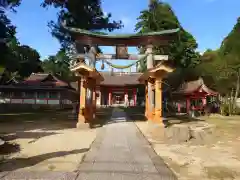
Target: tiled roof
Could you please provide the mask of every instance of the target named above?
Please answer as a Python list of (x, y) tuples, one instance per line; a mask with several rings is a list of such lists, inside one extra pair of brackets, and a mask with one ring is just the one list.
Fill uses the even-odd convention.
[[(104, 81), (101, 82), (100, 85), (107, 86), (118, 86), (133, 85), (137, 85), (141, 83), (138, 80), (140, 76), (143, 73), (116, 73), (116, 72), (112, 75), (111, 76), (111, 72), (100, 72), (100, 74), (104, 77)], [(71, 86), (75, 89), (77, 89), (77, 82), (70, 82)]]
[(174, 93), (178, 93), (178, 94), (180, 93), (185, 94), (192, 93), (196, 91), (202, 92), (200, 91), (202, 91), (212, 95), (217, 95), (218, 93), (212, 90), (205, 85), (203, 80), (204, 79), (200, 78), (199, 79), (194, 81), (186, 82), (181, 85), (180, 86)]
[(100, 72), (104, 79), (104, 81), (99, 84), (102, 85), (113, 85), (117, 86), (132, 85), (136, 85), (141, 83), (138, 80), (142, 73), (115, 73), (111, 74), (110, 72)]
[(20, 83), (21, 81), (15, 77), (13, 77), (3, 85), (12, 85)]
[(72, 82), (70, 83), (71, 87), (75, 89), (76, 91), (78, 88), (78, 82), (76, 81), (77, 82)]
[(32, 73), (29, 77), (25, 79), (25, 82), (36, 81), (41, 81), (45, 79), (45, 78), (49, 76), (49, 74), (47, 73)]
[[(33, 85), (51, 85), (59, 87), (68, 87), (69, 85), (70, 84), (60, 79), (61, 78), (56, 75), (53, 75), (49, 73), (32, 73), (29, 77), (22, 82), (22, 84)], [(51, 81), (49, 80), (48, 82), (48, 78), (52, 79), (55, 81)]]

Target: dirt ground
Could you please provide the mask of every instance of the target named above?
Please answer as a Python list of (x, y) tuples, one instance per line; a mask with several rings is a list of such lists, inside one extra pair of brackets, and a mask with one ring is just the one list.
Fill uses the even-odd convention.
[(0, 148), (0, 151), (2, 159), (0, 165), (0, 171), (23, 171), (27, 170), (40, 171), (75, 171), (85, 154), (89, 149), (91, 144), (95, 138), (97, 129), (76, 129), (76, 121), (69, 112), (52, 112), (48, 113), (36, 113), (10, 114), (0, 115), (0, 136), (8, 142), (5, 146)]
[(240, 180), (240, 116), (230, 117), (212, 116), (210, 117), (203, 117), (202, 119), (211, 124), (213, 124), (216, 126), (213, 134), (212, 135), (212, 142), (204, 145), (195, 145), (190, 143), (174, 144), (169, 144), (164, 141), (164, 127), (156, 126), (151, 123), (147, 122), (136, 122), (136, 124), (146, 137), (152, 145), (155, 150), (157, 154), (159, 154), (169, 166), (177, 175), (180, 180), (199, 180), (197, 179), (206, 180), (214, 179), (221, 180), (234, 180), (232, 179)]

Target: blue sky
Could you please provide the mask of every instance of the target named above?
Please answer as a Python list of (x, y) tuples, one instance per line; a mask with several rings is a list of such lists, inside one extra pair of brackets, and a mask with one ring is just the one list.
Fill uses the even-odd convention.
[[(240, 15), (240, 0), (166, 0), (172, 7), (183, 27), (195, 37), (199, 45), (198, 51), (203, 52), (208, 48), (215, 49), (219, 47), (222, 40), (231, 30), (237, 19)], [(48, 56), (56, 53), (60, 47), (58, 42), (55, 38), (51, 36), (47, 23), (51, 20), (56, 20), (56, 9), (52, 8), (45, 9), (40, 6), (41, 0), (23, 0), (21, 6), (17, 8), (17, 13), (10, 13), (9, 16), (12, 21), (17, 27), (17, 36), (22, 44), (26, 44), (36, 49), (41, 54), (41, 58), (43, 59)], [(114, 20), (122, 20), (125, 26), (123, 29), (116, 31), (116, 33), (133, 33), (134, 27), (136, 22), (136, 18), (140, 15), (140, 11), (147, 8), (148, 0), (123, 0), (119, 1), (111, 0), (102, 0), (102, 5), (104, 12), (111, 12)], [(113, 53), (113, 48), (109, 47), (104, 47), (104, 53)], [(136, 52), (135, 48), (131, 48), (130, 52)]]

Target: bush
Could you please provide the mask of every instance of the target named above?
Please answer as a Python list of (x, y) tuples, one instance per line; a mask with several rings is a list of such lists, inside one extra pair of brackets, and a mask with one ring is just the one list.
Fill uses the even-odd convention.
[(221, 115), (225, 116), (229, 116), (230, 112), (229, 114), (229, 105), (227, 104), (223, 104), (220, 106), (221, 114)]
[(239, 107), (236, 107), (235, 111), (234, 109), (234, 115), (240, 115), (240, 108)]

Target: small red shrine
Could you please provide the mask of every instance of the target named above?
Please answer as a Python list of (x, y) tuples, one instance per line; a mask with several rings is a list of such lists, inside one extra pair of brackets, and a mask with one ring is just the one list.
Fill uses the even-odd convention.
[(179, 113), (181, 112), (181, 108), (184, 106), (186, 109), (186, 113), (190, 113), (188, 112), (192, 109), (197, 110), (201, 110), (206, 106), (208, 97), (215, 97), (219, 94), (218, 93), (207, 87), (204, 82), (202, 78), (200, 77), (198, 80), (186, 82), (181, 85), (180, 86), (177, 90), (172, 93), (173, 94), (173, 98), (177, 101), (177, 108)]

